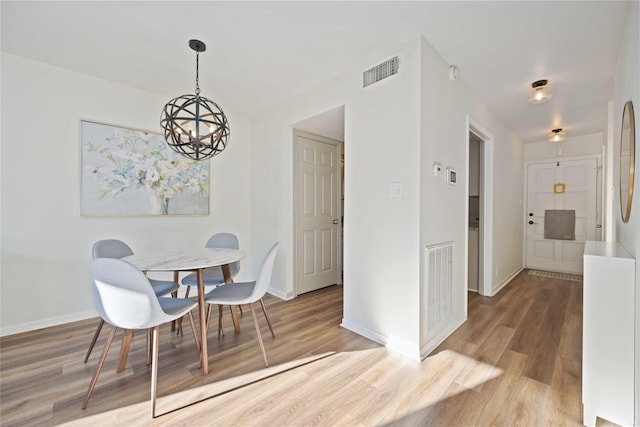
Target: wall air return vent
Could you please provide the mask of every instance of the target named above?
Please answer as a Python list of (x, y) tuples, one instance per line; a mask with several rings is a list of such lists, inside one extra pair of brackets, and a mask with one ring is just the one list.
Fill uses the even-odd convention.
[(399, 65), (399, 60), (398, 56), (394, 56), (396, 57), (390, 59), (367, 70), (363, 72), (363, 88), (387, 78), (398, 73)]

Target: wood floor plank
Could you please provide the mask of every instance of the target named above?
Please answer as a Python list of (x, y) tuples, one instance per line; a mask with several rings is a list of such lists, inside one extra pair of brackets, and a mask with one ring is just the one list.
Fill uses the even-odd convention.
[(454, 426), (581, 425), (581, 371), (582, 283), (529, 275), (524, 270), (496, 296), (489, 299), (470, 292), (468, 320), (422, 362), (411, 360), (338, 326), (342, 320), (342, 287), (333, 286), (285, 302), (269, 295), (264, 299), (277, 337), (273, 339), (263, 318), (259, 317), (271, 367), (265, 369), (250, 315), (240, 316), (241, 334), (234, 334), (228, 310), (224, 310), (226, 335), (218, 341), (215, 331), (209, 334), (210, 375), (201, 375), (194, 343), (187, 325), (183, 337), (171, 332), (168, 325), (161, 328), (158, 394), (161, 418), (151, 420), (149, 404), (150, 369), (146, 364), (146, 340), (143, 333), (134, 334), (124, 373), (117, 374), (119, 344), (110, 353), (87, 411), (79, 409), (106, 337), (101, 337), (87, 365), (82, 360), (97, 324), (95, 319), (0, 338), (0, 425), (9, 426), (74, 425), (130, 425), (357, 426)]
[(522, 377), (522, 373), (526, 365), (527, 357), (521, 354), (507, 350), (503, 355), (496, 365), (502, 371), (499, 377), (490, 382), (483, 390), (481, 394), (482, 406), (476, 415), (475, 422), (471, 425), (482, 426), (497, 426), (504, 425), (504, 419), (508, 415), (506, 410), (510, 403), (518, 382)]
[(550, 386), (539, 382), (522, 375), (518, 380), (509, 404), (505, 409), (506, 414), (503, 420), (503, 426), (513, 427), (522, 426), (543, 426), (546, 421), (546, 416), (548, 409), (550, 392)]

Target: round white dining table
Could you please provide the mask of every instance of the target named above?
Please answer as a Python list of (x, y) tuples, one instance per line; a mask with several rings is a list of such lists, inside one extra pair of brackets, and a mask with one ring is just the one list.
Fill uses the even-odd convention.
[[(204, 269), (210, 267), (221, 266), (226, 283), (232, 283), (232, 279), (229, 270), (229, 264), (245, 258), (245, 253), (239, 250), (226, 248), (195, 248), (185, 250), (177, 249), (153, 251), (128, 256), (123, 259), (143, 271), (173, 271), (175, 281), (179, 271), (193, 271), (197, 272), (198, 304), (200, 327), (200, 343), (203, 374), (208, 374), (207, 328), (206, 328), (204, 280)], [(237, 322), (237, 316), (234, 316), (234, 326), (238, 331)]]

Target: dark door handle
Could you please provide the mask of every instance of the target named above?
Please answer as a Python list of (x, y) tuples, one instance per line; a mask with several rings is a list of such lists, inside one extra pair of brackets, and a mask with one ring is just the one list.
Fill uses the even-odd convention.
[(529, 216), (533, 216), (535, 215), (531, 212), (530, 211)]
[(537, 224), (533, 221), (528, 221), (528, 224), (532, 225), (533, 224)]

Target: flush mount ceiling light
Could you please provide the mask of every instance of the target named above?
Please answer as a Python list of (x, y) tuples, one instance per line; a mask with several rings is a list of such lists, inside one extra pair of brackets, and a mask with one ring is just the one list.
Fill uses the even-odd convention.
[(551, 132), (548, 136), (548, 141), (551, 142), (555, 143), (556, 142), (560, 142), (564, 140), (566, 135), (562, 128), (559, 128), (551, 130)]
[(199, 80), (199, 53), (206, 51), (206, 45), (200, 40), (190, 40), (189, 45), (196, 53), (196, 82), (195, 95), (184, 95), (174, 98), (165, 105), (162, 113), (160, 122), (166, 143), (175, 151), (184, 156), (194, 160), (205, 160), (222, 152), (226, 147), (230, 133), (229, 123), (221, 108), (214, 102), (200, 95)]
[(536, 104), (545, 102), (549, 100), (552, 96), (550, 89), (550, 85), (548, 84), (548, 80), (544, 79), (542, 80), (537, 80), (531, 84), (531, 94), (529, 102)]

